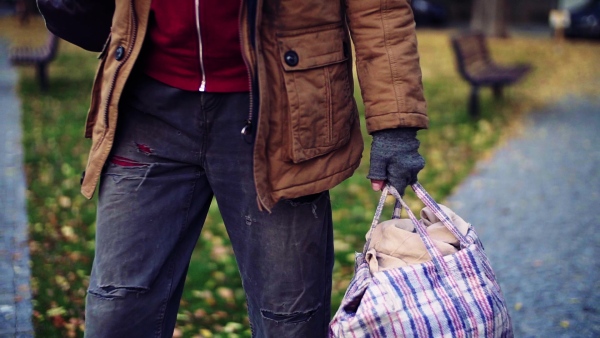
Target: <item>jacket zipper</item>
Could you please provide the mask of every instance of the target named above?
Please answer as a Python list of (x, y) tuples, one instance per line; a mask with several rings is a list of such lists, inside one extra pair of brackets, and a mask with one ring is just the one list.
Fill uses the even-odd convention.
[[(243, 7), (247, 2), (249, 0), (241, 0), (239, 20), (239, 26), (240, 46), (242, 53), (242, 57), (245, 63), (248, 74), (249, 86), (249, 114), (245, 125), (241, 131), (242, 137), (247, 143), (252, 143), (252, 136), (255, 131), (253, 129), (254, 93), (256, 89), (253, 85), (254, 84), (251, 64), (247, 58), (245, 52), (242, 31), (242, 23)], [(266, 210), (270, 213), (270, 208), (267, 208), (263, 202), (256, 184), (256, 172), (253, 170), (255, 190), (256, 190), (256, 198), (259, 210)], [(257, 31), (252, 27), (247, 27), (248, 29), (252, 29), (255, 31), (249, 31), (250, 39), (254, 39), (254, 41), (249, 41), (250, 45), (249, 48), (254, 52), (256, 37)], [(250, 12), (248, 9), (248, 16), (253, 15), (252, 21), (248, 20), (250, 24), (256, 26), (256, 22), (258, 21), (258, 10)], [(256, 130), (256, 134), (258, 134), (259, 125), (257, 123)], [(256, 144), (254, 144), (253, 155), (256, 151)], [(255, 75), (258, 69), (254, 69), (254, 73)]]
[(238, 22), (239, 22), (238, 27), (240, 44), (240, 48), (243, 60), (245, 64), (247, 72), (249, 85), (249, 114), (244, 126), (241, 131), (242, 137), (249, 143), (251, 143), (251, 136), (253, 133), (252, 123), (253, 121), (253, 111), (254, 107), (253, 92), (253, 80), (250, 63), (247, 58), (244, 51), (245, 51), (244, 47), (242, 29), (242, 23), (243, 7), (246, 1), (242, 0), (240, 3), (240, 8)]
[[(121, 69), (131, 55), (136, 42), (138, 26), (137, 22), (137, 18), (135, 14), (134, 0), (130, 0), (130, 9), (132, 18), (133, 26), (133, 31), (132, 38), (130, 43), (126, 54), (123, 60), (121, 60), (117, 67), (113, 76), (109, 90), (108, 96), (106, 102), (104, 113), (105, 133), (108, 131), (108, 125), (109, 107), (117, 80), (117, 77)], [(98, 142), (98, 146), (99, 144), (102, 142)]]
[(199, 0), (195, 0), (195, 10), (196, 26), (199, 45), (199, 63), (201, 74), (201, 83), (198, 91), (205, 91), (206, 83), (206, 77), (203, 60), (203, 47), (201, 33), (200, 21), (200, 17)]

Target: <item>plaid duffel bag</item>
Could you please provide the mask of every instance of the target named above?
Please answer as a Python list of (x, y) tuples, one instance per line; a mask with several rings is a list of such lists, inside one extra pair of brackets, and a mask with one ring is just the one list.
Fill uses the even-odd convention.
[[(340, 307), (330, 323), (330, 337), (509, 337), (513, 337), (511, 322), (503, 296), (482, 246), (472, 226), (468, 225), (465, 234), (461, 233), (448, 216), (417, 182), (411, 186), (418, 196), (460, 243), (455, 253), (443, 255), (429, 235), (423, 221), (418, 220), (393, 187), (384, 188), (363, 253), (356, 253), (355, 272)], [(373, 272), (367, 260), (367, 251), (373, 256), (370, 236), (377, 226), (388, 192), (396, 198), (396, 209), (394, 215), (399, 215), (399, 208), (404, 207), (429, 256), (428, 260), (422, 263), (390, 268)]]

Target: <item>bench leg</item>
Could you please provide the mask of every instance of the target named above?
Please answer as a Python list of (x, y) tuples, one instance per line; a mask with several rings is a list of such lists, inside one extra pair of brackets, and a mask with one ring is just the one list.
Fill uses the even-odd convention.
[(48, 83), (47, 64), (45, 63), (38, 63), (36, 66), (36, 73), (38, 81), (39, 84), (42, 91), (46, 91), (48, 88)]
[(496, 99), (501, 99), (503, 96), (503, 86), (501, 85), (493, 85), (492, 88), (495, 100)]
[(479, 88), (475, 86), (474, 85), (471, 89), (471, 90), (468, 109), (469, 115), (472, 117), (478, 117), (479, 115), (479, 101), (478, 94)]

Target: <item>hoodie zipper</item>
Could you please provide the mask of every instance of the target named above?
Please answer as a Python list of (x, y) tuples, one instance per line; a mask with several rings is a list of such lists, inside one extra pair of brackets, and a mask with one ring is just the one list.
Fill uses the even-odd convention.
[(199, 54), (199, 63), (201, 74), (201, 83), (199, 89), (201, 92), (205, 91), (206, 83), (206, 75), (204, 67), (203, 56), (203, 47), (201, 34), (200, 17), (200, 11), (199, 4), (200, 0), (195, 0), (195, 9), (196, 27), (198, 39), (199, 46), (198, 50)]

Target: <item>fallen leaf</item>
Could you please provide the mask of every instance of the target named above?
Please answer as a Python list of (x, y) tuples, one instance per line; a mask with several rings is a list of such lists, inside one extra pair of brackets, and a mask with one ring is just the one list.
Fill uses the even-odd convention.
[(171, 337), (175, 338), (179, 338), (183, 337), (183, 333), (182, 332), (179, 328), (175, 328), (173, 332), (173, 336)]

